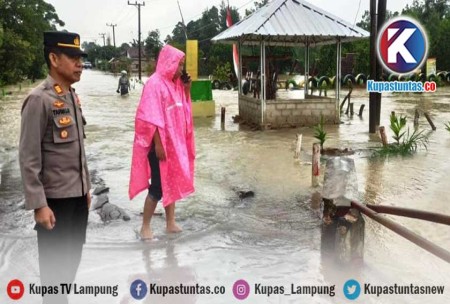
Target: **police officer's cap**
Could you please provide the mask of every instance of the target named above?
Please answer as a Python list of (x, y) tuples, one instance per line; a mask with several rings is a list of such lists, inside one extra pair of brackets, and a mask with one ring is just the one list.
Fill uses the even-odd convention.
[(76, 33), (56, 31), (45, 31), (44, 34), (44, 46), (47, 47), (57, 48), (59, 50), (63, 53), (69, 56), (81, 56), (85, 57), (88, 55), (80, 49), (80, 36)]

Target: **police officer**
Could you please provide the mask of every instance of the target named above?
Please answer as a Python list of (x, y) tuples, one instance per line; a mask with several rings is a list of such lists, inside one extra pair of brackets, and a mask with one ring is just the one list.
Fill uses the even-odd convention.
[(81, 57), (87, 56), (80, 48), (80, 38), (78, 34), (66, 32), (44, 32), (44, 49), (45, 59), (49, 69), (49, 74), (43, 83), (33, 89), (25, 99), (22, 108), (21, 128), (19, 150), (20, 165), (25, 195), (25, 208), (34, 211), (37, 232), (41, 285), (46, 286), (59, 286), (59, 295), (44, 297), (44, 303), (68, 303), (67, 297), (61, 294), (60, 283), (73, 283), (81, 258), (82, 250), (85, 240), (90, 200), (90, 184), (84, 145), (84, 128), (80, 102), (71, 85), (79, 81), (82, 71)]

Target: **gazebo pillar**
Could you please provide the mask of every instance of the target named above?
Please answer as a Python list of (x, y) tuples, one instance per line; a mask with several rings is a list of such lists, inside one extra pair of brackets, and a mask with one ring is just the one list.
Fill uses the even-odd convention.
[(335, 85), (336, 87), (336, 102), (338, 111), (338, 115), (340, 115), (339, 106), (340, 99), (341, 79), (341, 58), (342, 46), (340, 38), (338, 38), (337, 43), (336, 71)]
[(261, 84), (260, 98), (261, 102), (261, 125), (263, 128), (265, 123), (266, 107), (266, 85), (265, 87), (266, 80), (265, 82), (266, 74), (266, 69), (265, 64), (266, 60), (265, 45), (265, 41), (261, 40), (260, 45), (261, 54), (260, 55), (261, 62), (260, 67), (261, 65), (261, 74), (260, 78)]
[(309, 47), (309, 43), (308, 38), (306, 38), (305, 49), (305, 73), (304, 93), (305, 99), (307, 98), (309, 86), (308, 79), (309, 81), (309, 66), (310, 66), (309, 62), (310, 56)]

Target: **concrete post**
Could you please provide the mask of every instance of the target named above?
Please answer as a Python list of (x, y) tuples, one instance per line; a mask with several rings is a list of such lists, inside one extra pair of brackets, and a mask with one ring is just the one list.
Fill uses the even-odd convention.
[(355, 167), (353, 159), (342, 157), (331, 158), (327, 161), (322, 195), (323, 199), (322, 238), (321, 242), (323, 254), (330, 255), (339, 263), (345, 264), (359, 262), (363, 259), (364, 249), (364, 229), (365, 225), (364, 220), (360, 213), (355, 209), (351, 208), (350, 204), (351, 200), (357, 199), (358, 193)]
[(320, 144), (316, 143), (313, 144), (312, 153), (312, 187), (316, 187), (319, 186), (320, 166)]

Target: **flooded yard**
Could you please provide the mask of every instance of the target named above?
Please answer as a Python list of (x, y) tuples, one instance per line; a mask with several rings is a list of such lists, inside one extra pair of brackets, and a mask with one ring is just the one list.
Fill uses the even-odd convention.
[[(152, 223), (156, 239), (150, 242), (141, 242), (135, 237), (140, 225), (145, 192), (131, 202), (128, 198), (128, 183), (134, 128), (134, 116), (142, 86), (138, 84), (128, 97), (121, 97), (115, 93), (117, 78), (89, 69), (83, 73), (81, 82), (75, 85), (88, 123), (86, 127), (86, 150), (93, 186), (105, 185), (110, 188), (109, 201), (123, 208), (132, 218), (127, 222), (119, 220), (104, 224), (95, 210), (90, 212), (87, 241), (76, 281), (84, 285), (119, 285), (119, 296), (71, 295), (71, 303), (135, 303), (130, 294), (130, 284), (136, 279), (167, 286), (179, 284), (222, 285), (227, 289), (225, 295), (150, 296), (143, 303), (238, 303), (231, 292), (234, 281), (244, 279), (252, 286), (258, 283), (275, 286), (308, 285), (335, 286), (335, 296), (323, 295), (250, 295), (244, 303), (342, 303), (347, 301), (342, 292), (343, 283), (351, 278), (374, 285), (445, 285), (445, 295), (361, 296), (358, 303), (450, 303), (450, 265), (373, 221), (366, 218), (365, 252), (364, 263), (360, 268), (349, 269), (325, 262), (321, 256), (320, 245), (321, 239), (320, 220), (310, 206), (312, 145), (315, 141), (312, 128), (304, 128), (258, 131), (233, 123), (232, 116), (238, 114), (237, 91), (214, 91), (217, 117), (196, 119), (195, 124), (197, 154), (195, 178), (196, 193), (176, 205), (176, 216), (184, 231), (176, 236), (164, 233), (165, 219), (156, 215)], [(354, 90), (352, 96), (356, 111), (363, 102), (367, 106), (362, 118), (341, 116), (342, 124), (324, 127), (330, 136), (324, 146), (354, 149), (360, 202), (412, 208), (448, 214), (450, 134), (443, 125), (450, 120), (450, 87), (445, 87), (432, 94), (383, 94), (381, 122), (388, 129), (390, 111), (406, 115), (411, 129), (415, 108), (428, 111), (438, 129), (432, 132), (424, 116), (420, 117), (420, 129), (429, 130), (429, 147), (410, 157), (369, 158), (367, 150), (380, 145), (378, 136), (368, 133), (368, 96), (364, 89)], [(39, 283), (36, 236), (33, 227), (33, 213), (25, 211), (18, 162), (18, 144), (22, 93), (0, 101), (0, 274), (0, 287), (16, 277), (26, 283)], [(395, 221), (450, 251), (450, 226), (391, 216)], [(294, 159), (295, 137), (303, 133), (303, 147), (299, 161)], [(255, 197), (240, 199), (236, 193), (240, 188), (254, 191)], [(220, 126), (220, 106), (227, 107), (225, 128)], [(24, 303), (40, 303), (39, 295), (25, 295)], [(8, 303), (4, 293), (0, 293), (0, 303)]]

